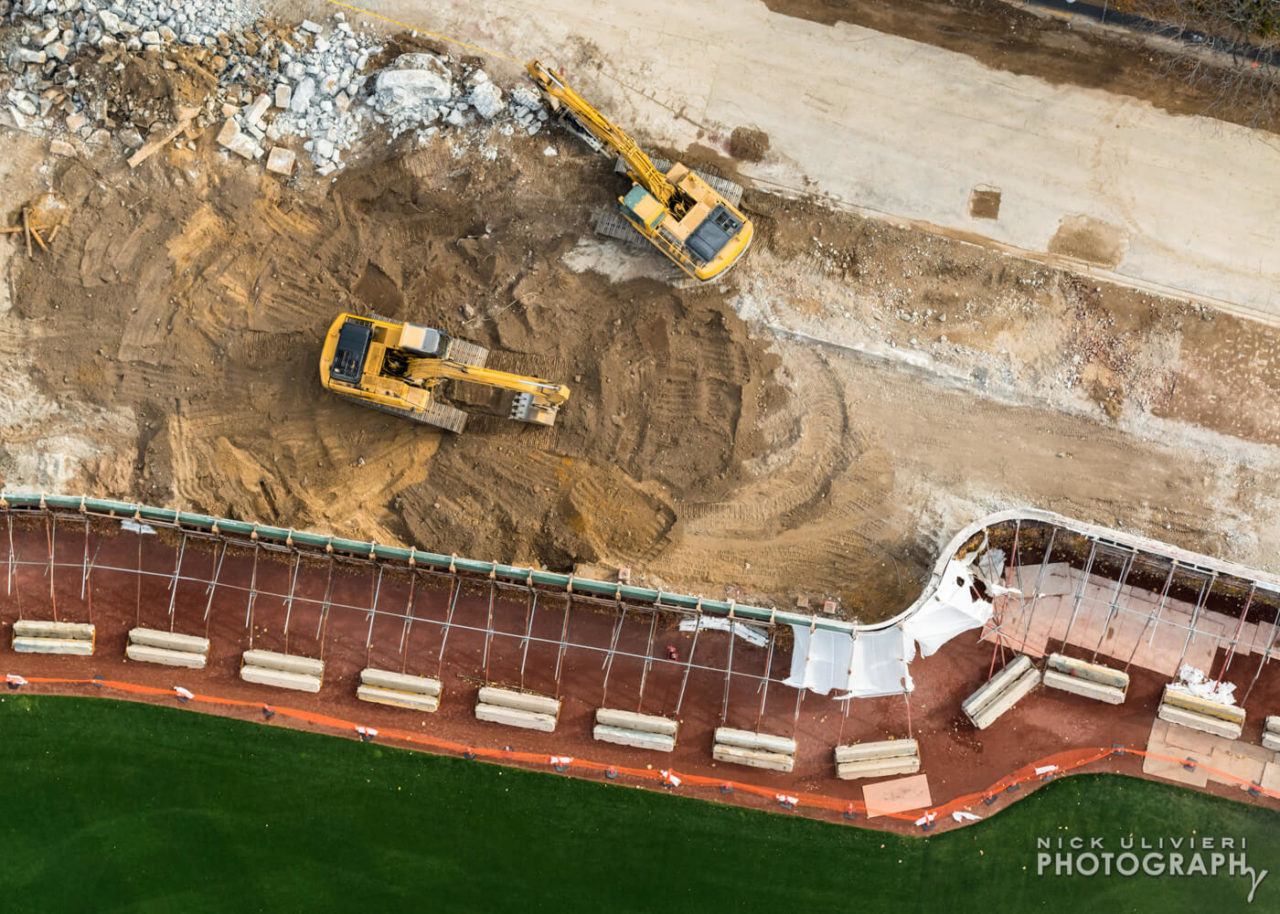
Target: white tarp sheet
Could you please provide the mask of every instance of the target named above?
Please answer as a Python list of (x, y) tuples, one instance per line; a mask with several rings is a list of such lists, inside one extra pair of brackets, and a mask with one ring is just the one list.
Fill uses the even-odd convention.
[(793, 625), (794, 639), (791, 673), (785, 684), (798, 688), (806, 688), (824, 695), (834, 691), (842, 692), (837, 698), (868, 698), (909, 692), (914, 688), (907, 665), (915, 656), (917, 643), (922, 656), (931, 656), (946, 642), (963, 632), (983, 626), (991, 617), (993, 608), (990, 602), (977, 596), (973, 588), (974, 572), (972, 563), (952, 560), (932, 596), (908, 619), (893, 628), (853, 635)]
[(981, 627), (992, 617), (992, 603), (977, 597), (973, 590), (973, 571), (969, 563), (952, 560), (948, 565), (933, 596), (903, 623), (907, 636), (918, 644), (921, 656), (929, 657), (952, 638), (968, 630)]
[(834, 690), (845, 693), (836, 697), (872, 697), (902, 693), (912, 688), (907, 666), (910, 657), (902, 629), (897, 626), (881, 631), (859, 633), (855, 638), (843, 633), (792, 626), (795, 638), (791, 674), (785, 683), (798, 688), (804, 687), (824, 695)]

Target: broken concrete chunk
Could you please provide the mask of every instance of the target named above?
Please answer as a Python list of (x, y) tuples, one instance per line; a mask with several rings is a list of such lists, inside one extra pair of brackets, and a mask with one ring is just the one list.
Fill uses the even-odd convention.
[(468, 100), (480, 116), (486, 119), (491, 119), (499, 114), (505, 107), (500, 89), (491, 82), (486, 80), (477, 84), (470, 92)]
[(238, 123), (233, 118), (228, 117), (219, 132), (216, 138), (216, 142), (220, 145), (224, 147), (230, 148), (231, 144), (236, 141), (240, 134), (240, 128)]
[[(390, 92), (401, 89), (406, 95), (435, 102), (448, 100), (454, 94), (449, 71), (439, 59), (429, 54), (408, 54), (396, 59), (396, 69), (382, 71), (377, 75), (376, 87), (379, 92)], [(411, 60), (422, 65), (412, 68), (405, 68), (402, 63)]]
[(68, 115), (65, 122), (68, 130), (73, 133), (78, 131), (87, 124), (87, 117), (79, 112)]
[(316, 91), (316, 83), (312, 77), (308, 76), (300, 81), (293, 91), (289, 109), (296, 113), (303, 113), (308, 109)]
[(44, 50), (37, 51), (29, 48), (19, 47), (16, 52), (18, 59), (24, 63), (33, 64), (44, 64), (47, 60), (47, 54)]
[(264, 93), (258, 96), (245, 114), (246, 120), (249, 125), (254, 126), (259, 125), (262, 117), (271, 106), (272, 98)]
[(288, 84), (283, 83), (276, 86), (274, 92), (274, 103), (277, 108), (284, 109), (289, 109), (292, 95), (292, 87)]
[(228, 150), (248, 160), (259, 158), (263, 153), (262, 149), (252, 137), (246, 134), (238, 134), (231, 142), (225, 145)]
[(15, 90), (11, 90), (9, 94), (9, 98), (14, 108), (29, 116), (36, 116), (38, 109), (34, 98), (24, 93), (21, 93)]
[(323, 30), (323, 26), (311, 20), (303, 20), (299, 27), (303, 30), (315, 34), (320, 34)]
[(266, 165), (267, 171), (287, 176), (291, 175), (295, 166), (296, 156), (294, 151), (284, 147), (276, 146), (270, 150)]
[(64, 156), (72, 156), (76, 155), (76, 149), (69, 143), (62, 140), (53, 140), (50, 144), (50, 152), (55, 155)]

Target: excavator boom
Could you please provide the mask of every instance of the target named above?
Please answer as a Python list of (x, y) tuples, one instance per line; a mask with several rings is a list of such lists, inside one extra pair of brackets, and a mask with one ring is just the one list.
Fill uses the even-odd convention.
[(569, 399), (569, 389), (565, 386), (542, 380), (486, 368), (467, 365), (457, 361), (423, 358), (416, 358), (409, 361), (405, 376), (406, 381), (422, 383), (425, 387), (442, 380), (456, 380), (474, 383), (497, 389), (528, 394), (546, 399), (550, 403), (556, 406), (561, 405)]
[(527, 64), (526, 69), (548, 98), (555, 99), (579, 128), (585, 131), (623, 160), (635, 180), (664, 205), (668, 204), (677, 189), (633, 139), (565, 83), (558, 73), (533, 60)]

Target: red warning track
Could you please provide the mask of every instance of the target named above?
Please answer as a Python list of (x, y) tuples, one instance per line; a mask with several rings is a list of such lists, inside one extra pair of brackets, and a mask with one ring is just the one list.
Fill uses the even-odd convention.
[[(941, 829), (956, 827), (949, 813), (965, 809), (986, 816), (1051, 777), (1083, 769), (1141, 776), (1142, 758), (1164, 677), (1135, 669), (1127, 703), (1114, 708), (1043, 688), (981, 734), (962, 719), (959, 703), (988, 677), (993, 648), (966, 634), (911, 668), (918, 689), (910, 695), (842, 703), (782, 685), (791, 664), (789, 629), (766, 632), (764, 646), (712, 630), (681, 632), (679, 614), (438, 573), (161, 529), (146, 534), (123, 529), (119, 521), (89, 516), (10, 513), (7, 520), (0, 621), (6, 628), (19, 618), (94, 622), (98, 633), (93, 658), (17, 655), (4, 644), (3, 672), (25, 676), (32, 692), (92, 693), (155, 703), (177, 702), (174, 685), (196, 693), (188, 705), (209, 713), (261, 721), (264, 702), (277, 712), (270, 723), (356, 737), (355, 726), (376, 727), (380, 742), (516, 765), (570, 773), (662, 789), (664, 769), (679, 775), (679, 789), (734, 803), (777, 808), (778, 796), (794, 797), (797, 813), (836, 820), (853, 816), (874, 827), (912, 831), (927, 811)], [(837, 744), (912, 735), (918, 740), (935, 807), (865, 820), (861, 783), (835, 779), (832, 750)], [(564, 704), (556, 733), (533, 733), (474, 720), (475, 691), (486, 682), (558, 695)], [(711, 757), (712, 730), (721, 724), (795, 737), (799, 746), (793, 775), (716, 764)], [(359, 673), (366, 665), (438, 677), (445, 683), (440, 712), (428, 715), (359, 702), (354, 698)], [(680, 718), (679, 742), (673, 754), (646, 752), (591, 740), (594, 711), (603, 705)], [(324, 686), (316, 696), (247, 684), (238, 678), (240, 654), (250, 646), (322, 658), (326, 663)], [(208, 636), (212, 643), (208, 668), (198, 673), (125, 661), (127, 630), (137, 625)], [(1280, 808), (1280, 796), (1222, 774), (1208, 791)], [(1280, 685), (1273, 676), (1259, 687), (1258, 702), (1272, 702)], [(1259, 728), (1262, 715), (1253, 712), (1249, 726)]]

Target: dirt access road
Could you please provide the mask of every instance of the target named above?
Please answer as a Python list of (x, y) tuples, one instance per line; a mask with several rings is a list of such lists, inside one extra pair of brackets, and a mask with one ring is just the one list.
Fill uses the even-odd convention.
[[(1280, 320), (1280, 258), (1275, 257), (1280, 207), (1280, 137), (1219, 121), (1168, 113), (1137, 99), (990, 68), (970, 56), (842, 22), (827, 25), (777, 13), (751, 0), (666, 0), (634, 7), (600, 0), (502, 0), (482, 7), (455, 0), (371, 0), (365, 5), (378, 13), (506, 52), (520, 59), (538, 54), (568, 71), (578, 88), (650, 143), (683, 149), (697, 143), (722, 148), (734, 127), (757, 127), (769, 136), (771, 154), (762, 162), (742, 165), (741, 172), (764, 186), (819, 193), (844, 206), (914, 221), (1044, 256), (1088, 265), (1095, 274), (1180, 297), (1194, 296)], [(999, 191), (998, 217), (973, 216), (974, 190)], [(284, 0), (283, 8), (323, 12), (324, 4)]]

